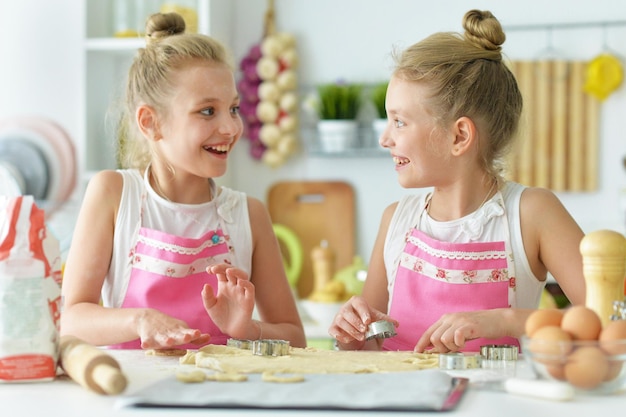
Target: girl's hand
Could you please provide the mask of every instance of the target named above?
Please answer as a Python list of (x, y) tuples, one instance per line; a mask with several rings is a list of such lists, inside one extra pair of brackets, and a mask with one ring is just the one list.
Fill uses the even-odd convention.
[(398, 322), (387, 315), (377, 310), (370, 307), (363, 297), (359, 296), (354, 296), (345, 303), (335, 317), (329, 329), (329, 334), (336, 339), (340, 348), (347, 350), (357, 350), (362, 349), (366, 342), (365, 335), (368, 325), (373, 322), (380, 320), (386, 320), (392, 322), (397, 328)]
[(166, 349), (185, 344), (191, 343), (201, 345), (208, 343), (210, 335), (201, 333), (199, 329), (190, 329), (185, 322), (172, 317), (154, 309), (145, 309), (143, 314), (139, 317), (137, 331), (143, 349)]
[(216, 275), (218, 284), (216, 295), (210, 285), (205, 285), (202, 294), (204, 306), (208, 314), (221, 331), (234, 338), (243, 339), (255, 339), (259, 337), (260, 330), (259, 325), (251, 319), (255, 301), (255, 288), (244, 271), (227, 264), (220, 264), (208, 267), (206, 272)]
[(415, 352), (423, 352), (426, 350), (442, 353), (459, 351), (464, 348), (466, 341), (481, 337), (494, 338), (503, 337), (508, 333), (504, 327), (506, 322), (505, 316), (510, 309), (493, 309), (476, 311), (451, 313), (442, 315), (440, 319), (428, 328), (419, 339), (414, 349)]

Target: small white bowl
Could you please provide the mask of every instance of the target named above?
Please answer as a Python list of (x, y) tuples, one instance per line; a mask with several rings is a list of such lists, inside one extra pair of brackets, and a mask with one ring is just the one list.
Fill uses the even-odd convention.
[(319, 326), (326, 329), (329, 328), (333, 321), (335, 316), (339, 311), (344, 302), (322, 302), (307, 300), (300, 300), (299, 302), (304, 311), (309, 317), (313, 321)]

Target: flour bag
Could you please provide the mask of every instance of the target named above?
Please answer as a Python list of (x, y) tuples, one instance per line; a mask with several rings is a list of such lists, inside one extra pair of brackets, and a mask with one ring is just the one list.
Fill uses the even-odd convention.
[(44, 211), (36, 206), (33, 196), (20, 196), (14, 197), (0, 196), (0, 382), (28, 382), (52, 380), (56, 375), (59, 353), (59, 325), (61, 309), (61, 263), (59, 242), (55, 237), (47, 233)]

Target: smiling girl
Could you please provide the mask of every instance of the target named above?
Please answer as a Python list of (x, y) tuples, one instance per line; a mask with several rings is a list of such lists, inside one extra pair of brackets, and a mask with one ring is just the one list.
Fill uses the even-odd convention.
[[(75, 335), (92, 344), (120, 348), (166, 349), (175, 347), (192, 348), (208, 343), (225, 344), (227, 339), (286, 339), (294, 346), (305, 346), (304, 332), (285, 273), (279, 248), (268, 213), (260, 201), (225, 187), (218, 187), (212, 179), (225, 174), (230, 153), (242, 134), (243, 128), (232, 66), (222, 45), (204, 35), (184, 33), (186, 24), (179, 14), (154, 14), (147, 21), (147, 47), (140, 49), (129, 71), (121, 139), (124, 144), (121, 159), (124, 169), (102, 171), (92, 178), (86, 190), (65, 268), (63, 285), (64, 305), (61, 333)], [(251, 319), (256, 305), (261, 321)]]
[[(518, 127), (522, 110), (522, 98), (515, 79), (503, 60), (501, 49), (506, 37), (498, 20), (488, 11), (471, 10), (463, 17), (464, 34), (437, 33), (409, 47), (399, 55), (387, 90), (386, 103), (388, 124), (379, 141), (392, 154), (400, 185), (406, 188), (433, 188), (431, 192), (408, 196), (388, 207), (384, 212), (372, 254), (362, 296), (351, 299), (342, 308), (329, 329), (341, 349), (432, 350), (439, 352), (458, 351), (477, 351), (485, 344), (519, 344), (526, 318), (538, 305), (549, 271), (573, 304), (584, 304), (585, 289), (579, 245), (584, 233), (553, 193), (547, 189), (531, 188), (506, 180), (503, 164)], [(365, 340), (365, 330), (371, 322), (385, 319), (397, 325), (397, 336), (384, 340)]]

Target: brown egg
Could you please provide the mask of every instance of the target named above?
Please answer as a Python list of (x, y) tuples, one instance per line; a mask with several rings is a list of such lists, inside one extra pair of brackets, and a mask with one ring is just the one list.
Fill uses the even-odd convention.
[(536, 358), (537, 362), (548, 363), (559, 363), (561, 358), (568, 354), (572, 349), (571, 338), (570, 334), (566, 332), (558, 326), (554, 325), (550, 325), (541, 327), (535, 331), (529, 340), (527, 348)]
[(552, 363), (547, 363), (544, 365), (545, 371), (548, 374), (552, 377), (558, 380), (564, 381), (566, 379), (565, 374), (565, 366), (559, 363), (554, 362)]
[(564, 371), (566, 379), (569, 383), (578, 388), (585, 389), (592, 389), (604, 382), (609, 370), (609, 364), (605, 353), (600, 349), (594, 346), (584, 346), (577, 349), (569, 355)]
[(618, 355), (626, 353), (626, 320), (615, 320), (607, 323), (602, 330), (599, 337), (600, 347), (606, 352), (611, 355)]
[(551, 325), (556, 326), (560, 326), (564, 314), (563, 310), (550, 308), (548, 309), (539, 309), (530, 314), (525, 323), (525, 333), (527, 336), (532, 337), (533, 333), (538, 329), (542, 327)]
[(595, 311), (583, 305), (576, 305), (565, 310), (561, 324), (561, 328), (570, 334), (574, 340), (597, 340), (602, 328), (601, 319)]
[(619, 361), (615, 361), (609, 360), (609, 368), (606, 376), (605, 377), (605, 381), (612, 381), (616, 379), (620, 374), (622, 370), (623, 366), (623, 363)]

